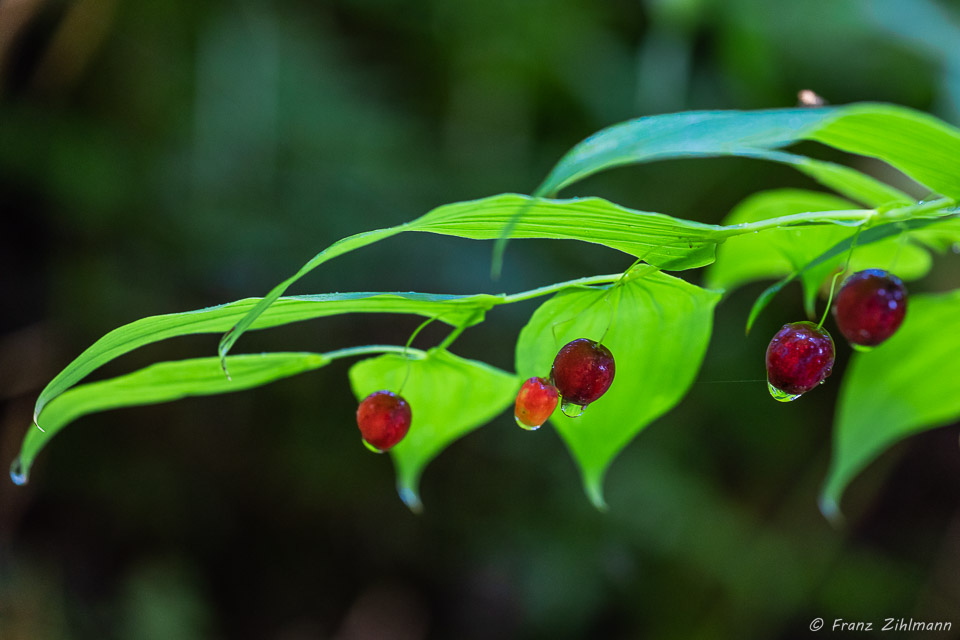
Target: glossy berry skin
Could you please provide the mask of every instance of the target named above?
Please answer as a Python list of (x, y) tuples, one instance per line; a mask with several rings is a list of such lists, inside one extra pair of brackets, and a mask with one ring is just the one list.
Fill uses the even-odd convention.
[(858, 272), (846, 279), (838, 293), (832, 311), (839, 330), (852, 345), (872, 347), (883, 342), (896, 332), (902, 323), (906, 313), (908, 293), (902, 281), (897, 277), (883, 270), (872, 269)]
[(828, 332), (811, 322), (788, 323), (773, 337), (766, 351), (766, 366), (768, 381), (773, 388), (790, 395), (800, 395), (814, 388), (832, 373), (835, 356), (834, 342)]
[(531, 377), (522, 384), (517, 396), (515, 406), (515, 417), (519, 425), (528, 429), (535, 429), (541, 426), (553, 413), (559, 402), (559, 390), (545, 378), (539, 377)]
[(357, 411), (357, 422), (363, 438), (369, 445), (382, 452), (392, 448), (404, 438), (410, 427), (412, 419), (412, 412), (410, 406), (404, 398), (390, 391), (382, 390), (368, 395), (360, 404)]
[(600, 398), (609, 388), (613, 381), (615, 373), (615, 362), (612, 353), (604, 346), (588, 339), (577, 339), (562, 347), (555, 358), (551, 372), (551, 377), (565, 403), (570, 403), (584, 407)]

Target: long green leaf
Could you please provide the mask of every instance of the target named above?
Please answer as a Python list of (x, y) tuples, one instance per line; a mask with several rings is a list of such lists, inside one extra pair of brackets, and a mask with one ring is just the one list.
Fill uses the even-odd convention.
[(895, 205), (908, 205), (914, 203), (915, 199), (900, 190), (847, 166), (780, 151), (758, 151), (737, 154), (744, 156), (767, 160), (789, 165), (843, 196), (871, 207), (877, 207)]
[[(755, 280), (779, 278), (796, 272), (851, 234), (850, 228), (834, 225), (770, 229), (754, 234), (748, 234), (731, 238), (718, 249), (716, 262), (708, 268), (706, 281), (709, 287), (729, 290)], [(851, 206), (848, 201), (823, 193), (793, 189), (783, 189), (757, 193), (747, 198), (731, 211), (724, 224), (734, 225), (805, 212), (847, 209)], [(869, 268), (887, 268), (906, 280), (920, 278), (929, 271), (931, 260), (928, 252), (910, 241), (908, 235), (904, 235), (860, 246), (854, 251), (850, 264), (851, 272)], [(803, 286), (805, 308), (809, 317), (814, 315), (814, 302), (823, 282), (831, 272), (844, 262), (846, 255), (840, 254), (800, 273)]]
[(612, 351), (616, 364), (616, 376), (610, 389), (578, 418), (569, 418), (558, 410), (551, 419), (580, 467), (586, 492), (596, 506), (603, 508), (603, 477), (610, 462), (643, 428), (677, 404), (693, 382), (706, 350), (712, 328), (713, 309), (719, 299), (719, 293), (702, 289), (677, 278), (647, 269), (644, 275), (614, 286), (587, 290), (570, 290), (560, 293), (542, 305), (521, 332), (516, 351), (517, 370), (522, 377), (549, 375), (553, 359), (561, 346), (577, 338), (600, 340)]
[(357, 362), (350, 370), (350, 381), (357, 399), (361, 400), (372, 392), (385, 389), (399, 391), (410, 404), (413, 418), (408, 435), (390, 451), (397, 469), (397, 487), (402, 500), (415, 511), (420, 509), (419, 484), (420, 475), (427, 464), (452, 442), (489, 421), (504, 410), (513, 400), (519, 386), (516, 376), (477, 361), (463, 359), (444, 350), (433, 349), (424, 358), (412, 359), (392, 354)]
[(158, 363), (123, 376), (77, 386), (51, 399), (44, 412), (44, 431), (31, 427), (22, 444), (20, 454), (11, 473), (15, 481), (25, 482), (37, 453), (66, 425), (87, 414), (116, 408), (161, 403), (189, 396), (211, 395), (247, 389), (324, 366), (330, 362), (328, 355), (312, 353), (266, 353), (268, 354), (232, 356), (229, 360), (233, 380), (227, 380), (220, 368), (219, 358), (211, 357)]
[(676, 218), (662, 214), (629, 209), (600, 198), (555, 200), (534, 198), (515, 194), (504, 194), (477, 200), (450, 204), (437, 208), (411, 223), (408, 229), (480, 240), (498, 239), (511, 223), (516, 213), (523, 210), (524, 214), (511, 228), (509, 237), (514, 239), (533, 238), (575, 240), (599, 244), (628, 253), (660, 268), (676, 270), (703, 266), (713, 261), (716, 245), (725, 238), (721, 227)]
[[(34, 419), (41, 427), (46, 428), (46, 417), (41, 424), (41, 413), (49, 402), (105, 363), (142, 346), (177, 336), (227, 331), (262, 303), (262, 299), (250, 298), (231, 303), (188, 312), (168, 314), (140, 319), (111, 331), (78, 356), (45, 387), (36, 401)], [(262, 329), (305, 320), (346, 313), (400, 313), (434, 317), (453, 326), (470, 325), (483, 321), (485, 311), (493, 307), (501, 298), (488, 295), (459, 296), (412, 293), (338, 293), (280, 298), (251, 325), (251, 329)]]
[(639, 118), (607, 128), (581, 142), (565, 155), (537, 190), (536, 195), (549, 196), (578, 180), (608, 168), (677, 157), (711, 157), (725, 155), (750, 155), (759, 150), (777, 149), (803, 140), (813, 140), (853, 153), (879, 158), (935, 191), (954, 198), (960, 197), (960, 130), (924, 113), (893, 105), (865, 103), (834, 107), (766, 110), (749, 112), (729, 111), (688, 112)]
[(960, 290), (944, 294), (911, 296), (904, 324), (895, 335), (871, 352), (854, 354), (843, 381), (836, 416), (833, 454), (827, 479), (821, 495), (821, 510), (830, 518), (839, 514), (839, 505), (843, 492), (851, 480), (886, 449), (910, 435), (957, 421), (960, 417)]

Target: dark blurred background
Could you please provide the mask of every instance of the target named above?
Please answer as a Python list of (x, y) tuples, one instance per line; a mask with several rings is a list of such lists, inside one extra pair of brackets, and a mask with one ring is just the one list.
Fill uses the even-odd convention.
[[(423, 475), (424, 514), (414, 517), (396, 497), (390, 461), (360, 447), (344, 363), (244, 393), (88, 416), (62, 432), (43, 453), (26, 488), (0, 481), (0, 639), (384, 638), (806, 638), (812, 618), (880, 621), (887, 616), (960, 622), (960, 453), (957, 427), (938, 429), (894, 447), (855, 482), (845, 501), (846, 527), (835, 529), (817, 512), (816, 497), (828, 463), (832, 414), (842, 366), (828, 385), (791, 406), (772, 402), (763, 383), (762, 353), (772, 332), (802, 312), (798, 288), (780, 297), (748, 339), (741, 328), (760, 285), (734, 292), (718, 309), (716, 330), (699, 380), (681, 406), (656, 422), (620, 455), (607, 476), (608, 513), (595, 512), (583, 494), (575, 465), (554, 431), (520, 432), (507, 414), (448, 448)], [(142, 316), (198, 308), (266, 292), (318, 251), (344, 235), (407, 221), (439, 204), (509, 191), (530, 192), (567, 147), (605, 125), (640, 115), (685, 109), (792, 107), (799, 89), (812, 89), (834, 103), (876, 99), (910, 105), (960, 125), (960, 9), (956, 3), (915, 0), (764, 2), (745, 0), (432, 0), (242, 1), (0, 0), (0, 462), (13, 460), (41, 387), (101, 334)], [(517, 291), (564, 279), (624, 269), (631, 258), (590, 244), (528, 241), (511, 243), (502, 280), (490, 281), (490, 243), (409, 234), (341, 258), (308, 276), (294, 291), (405, 290), (459, 293)], [(613, 171), (575, 186), (566, 195), (601, 195), (633, 207), (716, 223), (739, 200), (759, 188), (816, 186), (790, 170), (745, 159), (673, 161)], [(406, 340), (418, 318), (351, 316), (246, 334), (234, 351), (311, 350)], [(453, 351), (512, 370), (514, 339), (537, 302), (498, 310), (458, 340)], [(97, 377), (124, 373), (156, 360), (214, 354), (218, 335), (155, 344), (110, 364)], [(932, 274), (912, 291), (960, 287), (956, 258), (940, 257)], [(802, 151), (848, 161), (896, 181), (884, 168), (809, 145)], [(427, 348), (444, 334), (431, 327), (416, 343)]]

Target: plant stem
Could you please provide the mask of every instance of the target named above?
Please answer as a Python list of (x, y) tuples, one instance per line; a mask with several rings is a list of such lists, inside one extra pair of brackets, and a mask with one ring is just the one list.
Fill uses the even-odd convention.
[(365, 345), (363, 346), (346, 348), (321, 354), (331, 360), (373, 354), (377, 354), (394, 353), (418, 359), (425, 359), (426, 353), (420, 350), (401, 346), (389, 345)]
[(865, 222), (877, 215), (877, 211), (872, 209), (848, 210), (811, 212), (787, 215), (749, 223), (744, 223), (722, 227), (719, 233), (724, 237), (740, 235), (782, 227), (806, 224), (828, 224), (832, 222)]
[(603, 275), (591, 276), (548, 285), (534, 289), (505, 296), (496, 304), (508, 304), (519, 302), (554, 293), (566, 288), (578, 286), (585, 286), (605, 284), (609, 284), (618, 281), (624, 274), (622, 273)]
[(464, 322), (458, 326), (439, 344), (437, 348), (445, 351), (453, 342), (467, 327), (472, 325), (480, 312), (477, 312), (472, 315)]
[(808, 224), (823, 224), (849, 222), (870, 222), (874, 224), (893, 222), (914, 218), (923, 213), (937, 211), (942, 215), (951, 215), (953, 211), (939, 211), (956, 205), (956, 201), (949, 198), (941, 198), (931, 201), (896, 208), (881, 212), (873, 209), (824, 211), (794, 214), (752, 222), (722, 227), (717, 231), (721, 237), (729, 237), (781, 227)]

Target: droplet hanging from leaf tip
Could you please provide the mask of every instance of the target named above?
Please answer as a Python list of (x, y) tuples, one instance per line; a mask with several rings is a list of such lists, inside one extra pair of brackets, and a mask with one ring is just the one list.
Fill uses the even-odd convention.
[(774, 386), (768, 381), (768, 390), (771, 396), (776, 400), (780, 402), (790, 402), (799, 398), (801, 394), (790, 394), (779, 389)]
[(28, 479), (28, 472), (22, 463), (21, 459), (18, 456), (11, 465), (10, 472), (10, 476), (13, 483), (19, 486), (27, 485)]

